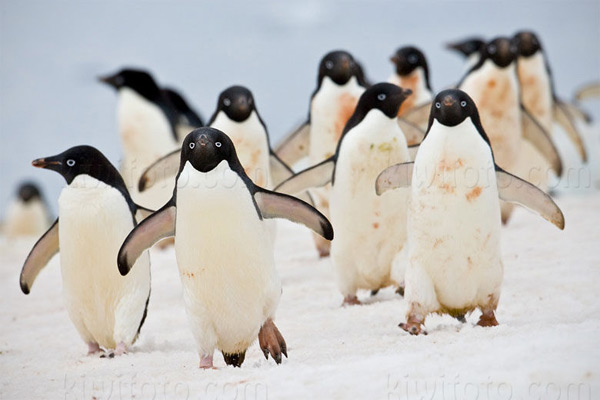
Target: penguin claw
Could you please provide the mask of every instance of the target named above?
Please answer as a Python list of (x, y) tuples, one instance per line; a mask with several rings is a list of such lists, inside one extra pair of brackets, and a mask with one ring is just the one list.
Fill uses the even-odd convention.
[(278, 365), (283, 361), (281, 355), (282, 353), (287, 359), (287, 346), (283, 337), (271, 319), (268, 319), (260, 329), (258, 337), (260, 346), (267, 361), (269, 353)]
[(429, 334), (423, 329), (422, 329), (420, 324), (418, 323), (410, 322), (410, 319), (409, 322), (405, 323), (400, 323), (399, 326), (402, 329), (412, 335), (417, 335), (421, 334), (425, 335)]

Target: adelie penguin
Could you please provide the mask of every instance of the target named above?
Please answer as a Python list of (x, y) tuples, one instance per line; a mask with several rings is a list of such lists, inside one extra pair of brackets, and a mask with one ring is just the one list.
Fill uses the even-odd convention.
[[(277, 155), (288, 165), (292, 166), (307, 155), (311, 166), (331, 157), (335, 153), (337, 145), (346, 124), (353, 113), (359, 98), (366, 88), (361, 67), (357, 68), (356, 63), (352, 55), (345, 51), (337, 50), (328, 53), (321, 59), (318, 72), (317, 86), (311, 97), (308, 120), (299, 128), (283, 139), (275, 148)], [(329, 187), (325, 187), (311, 192), (317, 208), (328, 216)], [(322, 240), (318, 236), (314, 236), (316, 247), (321, 257), (328, 256), (330, 251), (330, 243)]]
[(117, 90), (118, 96), (117, 117), (123, 155), (122, 163), (120, 167), (121, 173), (133, 199), (141, 205), (152, 208), (160, 207), (169, 198), (173, 188), (164, 182), (152, 190), (142, 194), (136, 188), (142, 172), (154, 162), (178, 147), (178, 139), (176, 130), (177, 122), (177, 112), (166, 94), (159, 87), (151, 75), (145, 71), (133, 69), (123, 69), (114, 74), (98, 78), (101, 82), (105, 83)]
[(474, 36), (475, 37), (470, 37), (460, 40), (452, 42), (447, 43), (446, 46), (447, 49), (452, 50), (458, 53), (465, 58), (465, 70), (468, 70), (478, 63), (479, 59), (480, 59), (481, 51), (486, 44), (485, 40), (483, 38)]
[(281, 293), (281, 284), (275, 269), (273, 249), (267, 218), (285, 218), (305, 225), (330, 241), (333, 237), (333, 229), (328, 220), (312, 206), (293, 197), (269, 191), (254, 184), (245, 173), (230, 138), (217, 129), (207, 127), (194, 130), (186, 138), (182, 146), (180, 166), (176, 179), (176, 188), (171, 199), (160, 209), (146, 219), (131, 232), (119, 250), (118, 263), (121, 274), (126, 275), (136, 271), (134, 264), (140, 254), (161, 238), (174, 236), (176, 257), (183, 288), (183, 296), (192, 332), (198, 348), (201, 368), (213, 368), (213, 355), (215, 348), (221, 351), (228, 365), (240, 366), (244, 361), (246, 350), (258, 338), (266, 358), (270, 354), (277, 363), (281, 363), (281, 354), (287, 355), (286, 343), (273, 321)]
[(189, 132), (196, 128), (204, 126), (204, 123), (200, 115), (195, 111), (191, 107), (181, 94), (174, 89), (170, 88), (161, 89), (175, 110), (175, 129), (178, 141), (182, 142)]
[(379, 195), (391, 189), (410, 187), (410, 197), (408, 212), (408, 265), (405, 278), (405, 298), (409, 304), (405, 322), (399, 326), (411, 334), (422, 334), (426, 316), (431, 313), (444, 313), (460, 318), (478, 308), (482, 311), (478, 326), (497, 326), (495, 311), (500, 297), (503, 269), (500, 251), (500, 238), (501, 224), (499, 199), (524, 205), (554, 224), (560, 229), (564, 229), (564, 218), (562, 212), (549, 196), (534, 186), (505, 171), (496, 165), (490, 142), (483, 128), (474, 101), (464, 92), (454, 89), (440, 92), (436, 97), (431, 110), (429, 128), (414, 162), (395, 165), (383, 171), (376, 180), (376, 190)]
[(15, 238), (23, 236), (38, 236), (44, 233), (51, 223), (51, 214), (38, 186), (32, 182), (24, 182), (19, 185), (15, 198), (11, 202), (6, 212), (2, 228), (3, 234), (10, 238)]
[(512, 40), (518, 51), (517, 64), (517, 72), (520, 85), (521, 101), (526, 110), (533, 115), (545, 130), (552, 135), (554, 122), (559, 123), (575, 146), (580, 157), (583, 162), (587, 161), (587, 156), (583, 141), (576, 125), (575, 118), (587, 119), (584, 113), (575, 107), (559, 99), (555, 92), (553, 79), (546, 54), (539, 39), (535, 33), (528, 31), (522, 31), (515, 34)]
[[(244, 168), (246, 173), (257, 186), (271, 188), (294, 174), (284, 162), (279, 159), (270, 146), (267, 128), (260, 115), (256, 106), (255, 100), (250, 90), (242, 86), (232, 86), (222, 91), (218, 98), (216, 109), (207, 125), (227, 133), (233, 142), (240, 161)], [(176, 149), (153, 164), (142, 174), (139, 184), (139, 190), (144, 191), (153, 186), (159, 178), (175, 176), (179, 169), (181, 149)]]
[(299, 193), (309, 188), (323, 186), (332, 182), (330, 209), (332, 223), (336, 231), (336, 236), (332, 243), (331, 254), (335, 269), (339, 288), (344, 298), (344, 304), (360, 304), (356, 294), (358, 289), (377, 290), (386, 286), (402, 284), (390, 278), (393, 258), (403, 248), (406, 238), (406, 212), (407, 190), (398, 190), (379, 197), (373, 190), (375, 179), (381, 171), (388, 166), (410, 160), (404, 135), (397, 122), (398, 109), (412, 92), (389, 83), (380, 83), (372, 86), (361, 96), (354, 113), (346, 125), (335, 154), (323, 162), (301, 172), (281, 184), (276, 190), (292, 194)]
[(67, 185), (62, 191), (58, 201), (59, 217), (33, 247), (23, 266), (20, 277), (20, 285), (23, 292), (28, 295), (37, 276), (55, 254), (60, 251), (60, 262), (65, 306), (73, 323), (89, 350), (88, 355), (101, 351), (101, 347), (111, 351), (111, 355), (124, 354), (137, 338), (146, 315), (150, 292), (150, 266), (148, 253), (144, 252), (138, 259), (134, 273), (124, 278), (119, 274), (116, 259), (122, 241), (148, 211), (136, 205), (131, 199), (121, 176), (99, 150), (89, 146), (77, 146), (55, 156), (33, 160), (33, 166), (56, 171), (65, 178)]
[[(482, 123), (486, 128), (498, 165), (510, 172), (518, 175), (524, 179), (542, 186), (549, 171), (539, 169), (540, 159), (549, 165), (558, 178), (562, 172), (562, 163), (558, 152), (549, 135), (530, 113), (522, 106), (516, 68), (517, 49), (509, 38), (500, 37), (488, 42), (481, 51), (480, 60), (463, 78), (457, 87), (470, 95), (477, 106)], [(502, 207), (503, 222), (507, 222), (512, 211), (512, 205), (504, 203)]]

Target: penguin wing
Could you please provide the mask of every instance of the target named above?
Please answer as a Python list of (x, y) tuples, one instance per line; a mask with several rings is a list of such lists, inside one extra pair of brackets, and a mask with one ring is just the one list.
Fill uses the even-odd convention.
[(560, 177), (562, 173), (562, 163), (558, 152), (554, 144), (545, 130), (525, 108), (521, 105), (522, 124), (523, 134), (524, 138), (530, 142), (542, 155), (548, 162), (556, 174), (556, 175)]
[(421, 143), (425, 136), (425, 131), (415, 124), (403, 118), (398, 118), (398, 123), (406, 139), (408, 146), (416, 145)]
[(419, 106), (417, 106), (407, 111), (401, 118), (419, 127), (425, 127), (428, 125), (431, 108), (431, 102), (427, 102)]
[(583, 162), (587, 162), (587, 154), (581, 137), (572, 116), (567, 107), (562, 101), (555, 99), (553, 109), (554, 119), (564, 130), (575, 146)]
[(420, 144), (416, 144), (414, 145), (408, 146), (409, 159), (414, 161), (416, 158), (416, 156), (420, 146)]
[(21, 289), (24, 294), (29, 294), (30, 290), (36, 278), (39, 273), (59, 250), (59, 232), (58, 217), (51, 226), (36, 243), (24, 263), (20, 276), (20, 285)]
[(303, 192), (307, 189), (324, 186), (332, 181), (335, 167), (335, 161), (334, 157), (331, 157), (322, 162), (306, 169), (294, 175), (277, 186), (273, 191), (293, 195)]
[(302, 224), (328, 240), (333, 240), (333, 227), (327, 218), (315, 208), (307, 203), (292, 196), (265, 190), (257, 187), (258, 190), (254, 193), (254, 198), (257, 206), (263, 218), (282, 218), (287, 219), (293, 222)]
[(177, 174), (180, 166), (180, 158), (181, 150), (177, 149), (160, 158), (148, 167), (146, 169), (141, 176), (138, 183), (138, 190), (142, 192), (150, 188), (161, 180), (178, 175)]
[(288, 165), (294, 166), (299, 160), (309, 155), (308, 154), (310, 137), (310, 121), (306, 121), (299, 127), (289, 134), (275, 146), (275, 153)]
[(405, 162), (407, 163), (402, 163), (391, 166), (382, 171), (377, 177), (375, 187), (377, 195), (381, 195), (386, 191), (392, 189), (407, 187), (411, 187), (414, 166), (414, 162)]
[(580, 121), (583, 121), (588, 124), (592, 122), (592, 118), (590, 114), (589, 114), (578, 105), (564, 101), (560, 99), (555, 98), (555, 102), (559, 102), (566, 110), (572, 117)]
[[(294, 175), (293, 170), (286, 164), (270, 149), (270, 160), (269, 160), (272, 183), (273, 187), (277, 186)], [(314, 206), (314, 202), (312, 198), (308, 192), (303, 192), (294, 196), (298, 198)]]
[(117, 262), (120, 273), (124, 276), (129, 272), (141, 254), (161, 239), (175, 235), (176, 206), (172, 198), (167, 204), (144, 220), (131, 231), (123, 243), (118, 253)]
[(586, 85), (580, 89), (576, 91), (575, 98), (579, 101), (586, 100), (590, 98), (596, 97), (600, 97), (600, 82), (593, 82)]
[(563, 231), (565, 223), (563, 213), (550, 196), (532, 184), (505, 171), (496, 165), (496, 177), (499, 196), (500, 199), (508, 202), (520, 204), (538, 214)]

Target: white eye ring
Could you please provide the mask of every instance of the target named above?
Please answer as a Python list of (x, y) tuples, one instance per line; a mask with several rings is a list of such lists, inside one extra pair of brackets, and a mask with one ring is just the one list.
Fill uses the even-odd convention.
[(222, 142), (215, 142), (215, 146), (218, 148), (220, 148), (222, 144), (220, 143)]
[(195, 147), (195, 143), (194, 142), (190, 142), (189, 144), (189, 148), (192, 149), (196, 148)]
[(75, 161), (72, 159), (68, 159), (66, 162), (66, 164), (70, 167), (74, 166), (75, 165)]
[(378, 95), (377, 98), (378, 100), (382, 101), (386, 99), (386, 94), (382, 93)]
[(325, 62), (325, 65), (327, 69), (332, 69), (334, 65), (335, 64), (331, 61), (329, 60)]
[(467, 102), (463, 100), (460, 104), (463, 108), (467, 106)]
[(418, 60), (418, 57), (414, 54), (412, 54), (408, 56), (408, 60), (410, 64), (416, 64)]
[(436, 102), (435, 105), (436, 108), (440, 109), (441, 107), (441, 103), (440, 102)]
[(496, 52), (496, 46), (494, 45), (490, 45), (488, 49), (488, 52), (491, 54), (495, 54)]
[(223, 100), (223, 104), (226, 106), (230, 106), (231, 102), (232, 101), (228, 98), (226, 98)]

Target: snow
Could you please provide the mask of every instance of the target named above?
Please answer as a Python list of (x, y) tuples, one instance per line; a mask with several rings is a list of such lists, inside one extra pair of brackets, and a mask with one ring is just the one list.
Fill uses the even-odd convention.
[(2, 296), (0, 319), (0, 399), (34, 399), (51, 398), (80, 399), (196, 399), (363, 398), (510, 399), (592, 399), (600, 394), (600, 304), (597, 290), (600, 279), (599, 227), (600, 190), (559, 196), (557, 200), (567, 218), (564, 232), (522, 208), (517, 210), (502, 236), (505, 279), (497, 315), (500, 326), (493, 328), (477, 328), (478, 311), (471, 315), (465, 325), (446, 316), (430, 316), (425, 323), (429, 336), (410, 336), (396, 326), (403, 320), (407, 303), (390, 288), (369, 299), (368, 292), (358, 294), (366, 305), (341, 308), (330, 259), (318, 260), (307, 229), (284, 221), (279, 224), (276, 260), (284, 287), (276, 323), (287, 341), (289, 358), (281, 365), (265, 360), (256, 342), (249, 350), (241, 370), (226, 366), (219, 353), (214, 355), (218, 370), (202, 370), (185, 314), (173, 249), (152, 249), (152, 292), (148, 316), (140, 338), (129, 354), (113, 359), (85, 356), (87, 348), (74, 329), (62, 304), (59, 259), (55, 257), (35, 282), (29, 297), (19, 292), (18, 273), (33, 240), (1, 241), (0, 292)]

